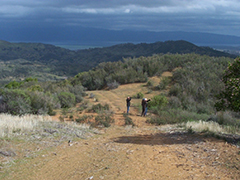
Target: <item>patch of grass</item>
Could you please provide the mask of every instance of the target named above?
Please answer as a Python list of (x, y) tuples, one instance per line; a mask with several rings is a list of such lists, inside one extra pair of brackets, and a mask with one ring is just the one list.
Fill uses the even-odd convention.
[(191, 128), (193, 131), (198, 132), (204, 132), (202, 133), (211, 132), (220, 132), (224, 133), (225, 132), (224, 130), (218, 123), (214, 122), (210, 121), (212, 122), (207, 122), (203, 121), (199, 120), (201, 121), (191, 121), (193, 122), (188, 121), (185, 125), (186, 129), (187, 129)]

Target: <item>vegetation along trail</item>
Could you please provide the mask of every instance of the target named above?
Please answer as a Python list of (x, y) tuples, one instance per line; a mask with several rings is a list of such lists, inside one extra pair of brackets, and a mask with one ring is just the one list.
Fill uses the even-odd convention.
[[(153, 97), (155, 93), (147, 94), (147, 89), (143, 83), (120, 85), (117, 89), (112, 90), (90, 91), (85, 99), (91, 103), (105, 103), (109, 104), (113, 112), (114, 122), (109, 128), (103, 128), (97, 133), (85, 139), (74, 140), (71, 142), (66, 141), (59, 146), (47, 149), (39, 154), (24, 161), (19, 162), (16, 166), (12, 167), (11, 172), (4, 179), (25, 179), (54, 180), (79, 179), (83, 180), (92, 179), (101, 179), (112, 180), (116, 179), (137, 180), (180, 179), (221, 179), (225, 180), (232, 179), (240, 179), (239, 165), (240, 153), (237, 147), (222, 140), (196, 133), (191, 133), (179, 130), (177, 126), (170, 125), (158, 126), (151, 125), (145, 122), (151, 115), (144, 117), (140, 116), (141, 111), (139, 106), (141, 99), (132, 99), (129, 116), (132, 120), (135, 126), (129, 125), (124, 125), (124, 119), (123, 115), (126, 111), (126, 96), (133, 96), (139, 92), (143, 92), (149, 98)], [(152, 81), (158, 83), (159, 79), (152, 77)], [(94, 94), (95, 98), (90, 98), (90, 93)], [(88, 112), (83, 112), (82, 115), (87, 115)]]

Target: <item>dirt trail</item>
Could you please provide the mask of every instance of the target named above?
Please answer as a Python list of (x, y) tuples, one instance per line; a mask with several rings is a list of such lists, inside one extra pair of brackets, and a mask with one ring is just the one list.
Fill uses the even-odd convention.
[(173, 128), (166, 133), (162, 129), (170, 129), (170, 126), (165, 126), (157, 127), (145, 123), (147, 117), (141, 117), (138, 107), (140, 99), (133, 99), (131, 103), (130, 116), (136, 125), (135, 127), (127, 126), (122, 126), (123, 122), (123, 118), (122, 114), (126, 111), (126, 104), (125, 100), (128, 95), (132, 96), (138, 92), (142, 92), (148, 96), (148, 98), (154, 96), (154, 92), (147, 95), (147, 88), (140, 84), (125, 85), (121, 86), (117, 89), (109, 91), (91, 91), (101, 103), (108, 103), (114, 112), (115, 123), (110, 128), (104, 129), (104, 134), (98, 134), (88, 139), (76, 141), (69, 145), (67, 142), (55, 148), (45, 151), (41, 155), (28, 159), (27, 163), (21, 163), (8, 179), (17, 179), (62, 180), (70, 179), (85, 180), (92, 179), (101, 180), (99, 179), (113, 180), (117, 179), (124, 180), (144, 180), (174, 179), (178, 180), (189, 179), (221, 179), (225, 180), (232, 179), (240, 179), (239, 164), (235, 165), (240, 160), (239, 149), (221, 140), (206, 137), (200, 134), (193, 134), (181, 133), (175, 132)]

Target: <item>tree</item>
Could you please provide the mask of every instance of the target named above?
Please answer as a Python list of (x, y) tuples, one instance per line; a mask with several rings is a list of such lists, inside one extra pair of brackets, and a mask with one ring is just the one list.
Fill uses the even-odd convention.
[(217, 95), (218, 101), (219, 102), (216, 102), (215, 106), (218, 111), (228, 109), (236, 112), (240, 112), (240, 58), (238, 58), (240, 57), (236, 58), (232, 64), (229, 64), (227, 69), (225, 70), (224, 75), (222, 80), (225, 85), (225, 89), (219, 94)]

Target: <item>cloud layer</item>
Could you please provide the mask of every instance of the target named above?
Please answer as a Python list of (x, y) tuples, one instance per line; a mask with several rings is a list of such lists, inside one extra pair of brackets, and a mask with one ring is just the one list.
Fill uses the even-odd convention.
[(46, 1), (40, 0), (1, 0), (0, 5), (0, 22), (5, 28), (28, 27), (43, 27), (47, 28), (56, 27), (66, 27), (73, 28), (77, 26), (120, 30), (125, 29), (132, 30), (167, 31), (184, 31), (205, 32), (232, 35), (240, 36), (240, 1), (238, 0), (152, 0), (67, 0), (50, 0)]

